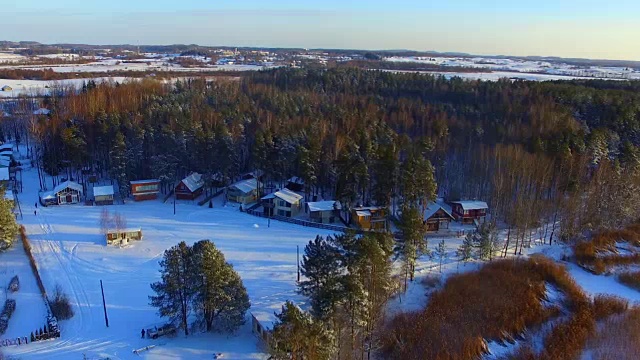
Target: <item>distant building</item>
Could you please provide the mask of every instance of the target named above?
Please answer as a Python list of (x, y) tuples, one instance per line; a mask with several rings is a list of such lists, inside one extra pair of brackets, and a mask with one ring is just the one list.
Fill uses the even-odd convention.
[(1, 88), (0, 89), (3, 91), (8, 92), (13, 90), (13, 88), (11, 86), (7, 85), (6, 85)]
[(455, 219), (465, 224), (473, 223), (477, 221), (480, 222), (484, 222), (488, 211), (488, 206), (486, 202), (482, 201), (451, 201), (452, 210), (452, 214)]
[(50, 110), (45, 108), (39, 108), (39, 109), (34, 111), (33, 114), (34, 115), (48, 115), (50, 114)]
[(285, 189), (279, 190), (262, 198), (265, 214), (271, 216), (276, 215), (286, 217), (294, 217), (302, 210), (302, 202), (303, 196), (300, 195), (286, 188)]
[(263, 181), (264, 171), (260, 170), (256, 170), (243, 174), (241, 177), (242, 180), (253, 179), (258, 179), (256, 180)]
[(294, 176), (287, 180), (286, 188), (293, 191), (304, 191), (304, 184), (305, 186), (304, 180), (296, 176)]
[(248, 204), (257, 201), (259, 197), (258, 194), (258, 188), (260, 184), (258, 180), (254, 178), (251, 178), (239, 181), (231, 185), (227, 188), (226, 195), (226, 200), (242, 204)]
[(372, 207), (357, 207), (352, 209), (352, 219), (355, 224), (360, 228), (364, 230), (369, 230), (382, 231), (387, 229), (386, 208), (380, 207), (370, 206)]
[(113, 205), (114, 199), (114, 189), (112, 185), (106, 186), (94, 186), (93, 189), (94, 201), (96, 205)]
[(455, 219), (448, 210), (440, 204), (436, 202), (430, 202), (425, 212), (424, 219), (427, 231), (438, 231), (442, 228), (449, 228), (449, 223)]
[(201, 174), (194, 172), (182, 180), (175, 188), (175, 193), (176, 199), (193, 200), (200, 196), (203, 190), (204, 186), (204, 181)]
[(314, 222), (326, 224), (329, 223), (329, 224), (333, 223), (338, 222), (340, 218), (339, 211), (341, 210), (341, 206), (340, 202), (332, 200), (326, 200), (328, 201), (309, 202), (305, 204), (305, 210), (309, 217), (309, 220)]
[(149, 179), (147, 180), (138, 180), (130, 182), (132, 195), (135, 201), (151, 200), (156, 199), (159, 192), (159, 187), (160, 181), (156, 179)]

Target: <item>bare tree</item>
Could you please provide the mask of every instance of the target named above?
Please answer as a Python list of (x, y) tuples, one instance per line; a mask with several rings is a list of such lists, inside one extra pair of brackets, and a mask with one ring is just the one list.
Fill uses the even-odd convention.
[(126, 220), (121, 214), (116, 212), (113, 217), (113, 226), (114, 226), (117, 233), (119, 234), (125, 230), (127, 226), (127, 224)]
[(100, 225), (101, 233), (106, 237), (111, 226), (112, 221), (111, 216), (108, 210), (109, 209), (103, 208), (100, 217)]

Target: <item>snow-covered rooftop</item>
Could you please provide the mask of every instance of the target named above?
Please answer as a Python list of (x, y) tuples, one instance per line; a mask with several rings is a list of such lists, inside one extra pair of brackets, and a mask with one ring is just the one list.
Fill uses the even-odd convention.
[(336, 209), (341, 209), (341, 205), (338, 201), (330, 200), (326, 200), (328, 201), (308, 202), (307, 205), (308, 207), (310, 212), (323, 211), (332, 211)]
[(66, 189), (67, 188), (73, 189), (78, 191), (83, 194), (83, 189), (82, 185), (72, 181), (65, 181), (54, 188), (53, 193), (54, 194), (56, 194)]
[(114, 189), (112, 185), (107, 185), (109, 186), (94, 186), (93, 189), (94, 196), (103, 196), (114, 195)]
[(48, 115), (50, 112), (51, 111), (45, 108), (41, 108), (39, 109), (34, 111), (33, 114), (36, 115)]
[(161, 181), (157, 179), (149, 179), (147, 180), (140, 180), (130, 181), (130, 184), (141, 184), (154, 183), (158, 183)]
[(199, 189), (204, 186), (204, 180), (202, 179), (202, 175), (196, 172), (194, 172), (182, 180), (182, 184), (183, 182), (191, 192), (193, 192)]
[(432, 216), (440, 209), (442, 209), (447, 215), (453, 219), (453, 218), (450, 212), (438, 202), (430, 202), (427, 207), (425, 212), (424, 219), (426, 220), (430, 218)]
[(287, 180), (288, 183), (292, 183), (302, 185), (304, 185), (304, 180), (302, 178), (295, 176), (293, 176)]
[(473, 210), (488, 209), (488, 206), (486, 202), (482, 201), (453, 201), (452, 203), (456, 204), (460, 204), (465, 211), (469, 210)]
[(230, 187), (235, 188), (243, 192), (244, 193), (248, 193), (252, 191), (257, 189), (258, 185), (258, 183), (257, 179), (253, 178), (250, 179), (242, 180), (235, 183), (230, 186)]
[(288, 189), (284, 188), (273, 193), (274, 196), (287, 202), (288, 203), (292, 204), (296, 203), (301, 200), (303, 196), (292, 191)]

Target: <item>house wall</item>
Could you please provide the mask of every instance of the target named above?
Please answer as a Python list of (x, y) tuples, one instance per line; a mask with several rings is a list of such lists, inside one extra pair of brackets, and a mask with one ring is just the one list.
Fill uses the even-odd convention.
[(228, 189), (227, 194), (227, 200), (229, 201), (236, 202), (242, 204), (246, 204), (251, 203), (257, 201), (257, 190), (254, 190), (249, 193), (244, 193), (239, 190), (235, 189)]
[[(289, 204), (291, 207), (287, 207), (288, 203), (281, 199), (276, 197), (275, 200), (275, 209), (274, 214), (281, 216), (293, 217), (297, 216), (300, 212), (302, 207), (302, 201), (300, 200), (293, 204)], [(291, 213), (288, 215), (282, 215), (285, 213)]]
[(96, 205), (112, 205), (113, 203), (113, 195), (106, 195), (102, 196), (95, 196), (95, 198), (94, 200)]
[(201, 187), (192, 193), (187, 186), (182, 182), (181, 182), (176, 186), (175, 190), (176, 198), (179, 199), (187, 200), (191, 200), (195, 199), (200, 196), (203, 190), (203, 188)]
[(452, 209), (453, 215), (455, 219), (464, 223), (472, 223), (476, 219), (480, 220), (486, 217), (487, 210), (485, 209), (470, 210), (465, 213), (462, 207), (462, 205), (458, 204), (453, 204)]
[(56, 194), (58, 202), (58, 204), (74, 204), (80, 202), (81, 197), (80, 192), (74, 189), (73, 189), (68, 188), (61, 191)]
[(311, 221), (319, 223), (328, 224), (339, 222), (339, 213), (335, 210), (329, 210), (325, 211), (318, 211), (310, 212), (309, 217)]

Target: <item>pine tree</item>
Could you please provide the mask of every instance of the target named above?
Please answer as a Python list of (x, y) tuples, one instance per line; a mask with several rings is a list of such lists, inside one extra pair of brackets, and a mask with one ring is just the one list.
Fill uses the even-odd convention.
[(474, 247), (474, 237), (473, 233), (468, 233), (465, 237), (463, 241), (463, 244), (459, 247), (457, 251), (457, 255), (459, 256), (462, 261), (466, 262), (472, 259), (473, 255)]
[(332, 237), (327, 237), (326, 241), (321, 236), (317, 236), (315, 240), (311, 241), (306, 245), (301, 266), (301, 272), (306, 280), (301, 281), (298, 286), (298, 290), (301, 294), (310, 298), (312, 313), (316, 318), (323, 319), (327, 317), (333, 309), (340, 296), (340, 279), (342, 270), (339, 258), (339, 251), (333, 243)]
[(128, 191), (127, 172), (127, 165), (126, 150), (125, 139), (122, 133), (118, 132), (116, 135), (115, 140), (110, 152), (111, 174), (112, 179), (116, 181), (121, 195), (124, 197)]
[(307, 359), (312, 360), (319, 360), (330, 359), (334, 353), (334, 349), (331, 345), (333, 341), (331, 333), (326, 330), (321, 323), (313, 320), (311, 316), (300, 309), (288, 300), (283, 306), (281, 313), (276, 314), (277, 320), (273, 328), (270, 350), (271, 355), (274, 360)]
[(0, 188), (0, 252), (10, 248), (15, 240), (19, 230), (19, 226), (12, 211), (12, 205), (11, 201), (5, 199), (4, 194), (5, 190)]
[(414, 206), (403, 208), (398, 226), (401, 232), (400, 238), (396, 243), (395, 251), (396, 257), (402, 258), (405, 276), (405, 289), (408, 276), (412, 282), (413, 281), (415, 269), (415, 264), (418, 258), (423, 255), (428, 253), (426, 234), (426, 228), (421, 214), (419, 209)]
[(193, 268), (191, 281), (196, 292), (193, 303), (193, 307), (196, 311), (199, 323), (204, 325), (206, 331), (211, 331), (215, 321), (217, 329), (232, 332), (244, 323), (245, 314), (250, 306), (248, 295), (240, 277), (230, 264), (226, 262), (224, 256), (210, 240), (202, 240), (193, 245)]
[(192, 255), (191, 257), (192, 249), (184, 242), (180, 242), (179, 244), (165, 251), (163, 258), (160, 262), (161, 281), (151, 284), (151, 288), (157, 294), (154, 296), (150, 296), (151, 305), (157, 308), (160, 316), (169, 318), (172, 323), (178, 323), (184, 330), (186, 335), (188, 335), (188, 318), (192, 309), (192, 300), (196, 294), (196, 290), (192, 282), (193, 274)]

